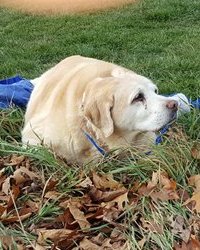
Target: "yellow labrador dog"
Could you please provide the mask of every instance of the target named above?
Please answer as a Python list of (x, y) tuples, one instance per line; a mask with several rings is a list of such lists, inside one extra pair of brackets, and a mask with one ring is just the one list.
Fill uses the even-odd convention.
[(56, 154), (64, 158), (70, 162), (85, 163), (98, 155), (99, 153), (95, 146), (87, 139), (88, 135), (99, 145), (107, 148), (107, 150), (129, 145), (136, 146), (145, 145), (154, 140), (155, 132), (175, 118), (178, 104), (175, 100), (157, 94), (157, 87), (150, 80), (143, 76), (139, 75), (132, 71), (108, 62), (80, 56), (72, 56), (65, 59), (39, 77), (32, 81), (35, 86), (28, 104), (25, 116), (25, 124), (22, 133), (22, 140), (24, 144), (34, 145), (39, 144), (43, 144), (53, 149)]

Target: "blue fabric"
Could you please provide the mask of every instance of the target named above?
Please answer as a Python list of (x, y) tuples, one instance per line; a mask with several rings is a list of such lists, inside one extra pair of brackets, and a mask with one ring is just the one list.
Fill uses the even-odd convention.
[(157, 135), (155, 142), (156, 145), (160, 144), (163, 140), (162, 136), (167, 133), (170, 127), (170, 125), (166, 125), (166, 126), (162, 128), (159, 132), (159, 135)]
[(20, 76), (14, 76), (16, 77), (9, 78), (2, 80), (0, 80), (0, 108), (4, 108), (3, 109), (15, 106), (22, 108), (25, 108), (29, 100), (33, 87), (32, 83), (28, 80), (25, 79)]
[(197, 98), (197, 99), (193, 101), (191, 100), (190, 102), (193, 107), (196, 108), (200, 109), (200, 98)]

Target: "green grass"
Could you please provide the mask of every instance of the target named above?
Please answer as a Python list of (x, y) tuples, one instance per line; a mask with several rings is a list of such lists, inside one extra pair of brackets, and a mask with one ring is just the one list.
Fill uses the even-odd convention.
[(199, 57), (200, 57), (199, 30), (200, 20), (199, 15), (200, 4), (198, 0), (188, 1), (190, 0), (171, 0), (167, 1), (163, 0), (147, 0), (122, 9), (97, 14), (93, 14), (82, 16), (38, 17), (1, 10), (0, 15), (0, 30), (1, 34), (0, 47), (0, 59), (1, 63), (0, 76), (3, 78), (18, 73), (28, 78), (36, 77), (45, 70), (62, 59), (73, 54), (79, 54), (115, 62), (125, 66), (149, 77), (159, 84), (161, 92), (168, 93), (177, 92), (181, 91), (191, 97), (195, 97), (199, 94), (200, 78), (199, 70), (200, 66)]
[[(181, 92), (192, 98), (197, 98), (200, 94), (200, 0), (144, 0), (120, 9), (85, 15), (61, 16), (33, 16), (19, 13), (4, 9), (0, 9), (0, 60), (1, 64), (0, 71), (0, 78), (4, 78), (18, 73), (27, 78), (34, 78), (65, 57), (75, 54), (79, 54), (109, 61), (122, 65), (148, 77), (158, 84), (161, 93), (168, 93)], [(189, 176), (200, 173), (199, 162), (191, 157), (191, 148), (194, 143), (200, 140), (200, 112), (195, 110), (179, 119), (178, 125), (182, 127), (187, 135), (187, 142), (181, 137), (177, 142), (166, 138), (162, 145), (153, 148), (153, 154), (149, 156), (143, 154), (137, 155), (130, 149), (128, 156), (122, 159), (115, 157), (107, 159), (98, 165), (91, 164), (80, 170), (77, 166), (68, 167), (66, 163), (54, 157), (53, 153), (41, 148), (22, 148), (20, 144), (20, 130), (23, 125), (23, 111), (16, 109), (12, 109), (5, 111), (0, 111), (0, 155), (23, 154), (31, 158), (36, 169), (43, 173), (46, 181), (51, 176), (60, 176), (58, 187), (63, 194), (76, 192), (75, 187), (81, 170), (87, 177), (91, 169), (99, 172), (112, 173), (117, 180), (122, 181), (125, 177), (130, 179), (130, 187), (137, 179), (142, 183), (149, 181), (153, 171), (164, 170), (177, 182), (177, 186), (191, 192), (186, 180)], [(149, 207), (148, 198), (144, 197), (138, 205), (135, 211), (142, 214), (145, 219), (152, 218), (162, 224), (165, 229), (163, 234), (152, 233), (148, 235), (149, 239), (144, 249), (157, 249), (170, 250), (177, 236), (171, 232), (167, 218), (171, 215), (180, 215), (187, 219), (188, 213), (180, 202), (166, 202), (159, 205), (156, 211), (151, 211)], [(25, 227), (35, 223), (52, 220), (60, 211), (55, 201), (42, 206), (39, 214), (30, 220), (24, 222)], [(138, 244), (138, 240), (143, 236), (147, 237), (146, 233), (130, 222), (130, 227), (127, 236), (132, 244), (132, 249), (141, 249)], [(22, 228), (10, 228), (0, 223), (0, 232), (6, 232), (10, 235), (16, 235), (32, 241), (35, 236), (27, 232), (25, 236)], [(134, 214), (128, 213), (131, 219)]]

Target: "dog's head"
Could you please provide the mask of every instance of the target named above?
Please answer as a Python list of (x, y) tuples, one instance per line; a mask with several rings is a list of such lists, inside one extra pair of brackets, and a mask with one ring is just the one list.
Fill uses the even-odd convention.
[(125, 70), (122, 68), (117, 68), (111, 72), (111, 77), (102, 78), (98, 78), (87, 87), (83, 102), (84, 110), (84, 114), (89, 121), (99, 129), (102, 131), (105, 137), (109, 137), (113, 133), (115, 129), (123, 131), (157, 131), (174, 119), (176, 118), (178, 103), (171, 98), (158, 95), (156, 86), (148, 79), (133, 72)]

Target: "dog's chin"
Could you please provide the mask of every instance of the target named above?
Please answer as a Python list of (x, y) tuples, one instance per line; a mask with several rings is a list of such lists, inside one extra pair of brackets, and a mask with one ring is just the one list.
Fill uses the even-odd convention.
[(158, 132), (166, 127), (170, 126), (170, 125), (176, 121), (177, 117), (177, 113), (175, 113), (171, 116), (170, 117), (166, 123), (165, 123), (161, 126), (154, 130), (155, 133), (159, 133)]

